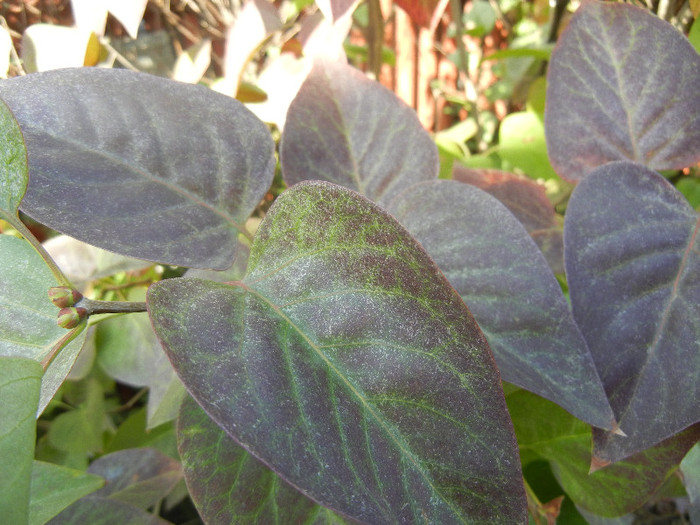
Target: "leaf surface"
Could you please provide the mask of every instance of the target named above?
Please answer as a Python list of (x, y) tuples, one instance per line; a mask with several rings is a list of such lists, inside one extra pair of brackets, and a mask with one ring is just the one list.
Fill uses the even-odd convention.
[(51, 363), (43, 376), (39, 409), (41, 413), (66, 377), (75, 361), (85, 339), (85, 333), (80, 326), (70, 331), (56, 325), (58, 310), (49, 300), (47, 294), (49, 288), (59, 284), (43, 260), (25, 240), (0, 234), (0, 319), (0, 356), (26, 357), (42, 363), (58, 345), (63, 346)]
[(685, 486), (691, 506), (689, 511), (692, 524), (700, 519), (700, 442), (698, 442), (688, 453), (682, 461), (680, 466)]
[(31, 498), (29, 510), (29, 525), (42, 525), (78, 499), (99, 489), (104, 483), (104, 479), (96, 475), (58, 465), (34, 460), (32, 469), (31, 488)]
[(237, 233), (271, 184), (274, 168), (273, 143), (267, 127), (236, 101), (200, 86), (189, 85), (126, 70), (82, 68), (33, 74), (0, 82), (0, 95), (13, 111), (24, 133), (32, 176), (21, 209), (40, 222), (83, 241), (125, 255), (175, 265), (224, 269), (233, 261)]
[(551, 462), (553, 471), (562, 487), (577, 505), (588, 511), (600, 516), (615, 517), (631, 512), (646, 503), (657, 490), (674, 472), (687, 451), (700, 436), (700, 425), (696, 425), (658, 445), (600, 470), (589, 472), (591, 464), (591, 427), (574, 418), (552, 403), (529, 392), (522, 390), (507, 396), (508, 402), (522, 454), (533, 453)]
[(80, 499), (49, 521), (47, 525), (71, 525), (80, 524), (101, 525), (167, 525), (171, 523), (152, 514), (133, 506), (120, 501), (103, 497), (89, 496)]
[(565, 224), (565, 258), (573, 315), (587, 341), (621, 429), (627, 438), (595, 432), (596, 455), (602, 461), (615, 461), (653, 445), (700, 420), (700, 384), (697, 379), (700, 368), (700, 282), (699, 217), (682, 195), (657, 173), (633, 163), (615, 162), (595, 170), (576, 187), (568, 206)]
[(256, 233), (245, 280), (227, 285), (194, 279), (166, 280), (151, 287), (147, 298), (152, 322), (182, 381), (211, 417), (250, 452), (315, 501), (361, 521), (380, 523), (423, 521), (438, 523), (524, 523), (526, 507), (516, 449), (497, 371), (486, 342), (469, 311), (424, 251), (390, 215), (352, 191), (324, 182), (298, 184), (279, 197)]
[(18, 124), (8, 106), (0, 99), (0, 218), (11, 221), (15, 220), (20, 203), (26, 191), (28, 180), (27, 156), (23, 136)]
[(523, 387), (556, 402), (581, 419), (601, 428), (612, 428), (614, 418), (588, 348), (570, 313), (567, 303), (545, 259), (519, 221), (496, 199), (478, 188), (455, 181), (442, 180), (413, 186), (400, 195), (388, 209), (415, 237), (431, 256), (473, 313), (493, 350), (503, 379)]
[(177, 430), (178, 444), (188, 489), (200, 515), (208, 523), (214, 525), (236, 523), (240, 525), (264, 523), (272, 525), (295, 524), (341, 524), (347, 522), (333, 512), (318, 505), (288, 484), (266, 466), (243, 449), (202, 410), (192, 398), (188, 397), (181, 407)]
[(435, 144), (421, 125), (414, 111), (397, 98), (393, 93), (350, 66), (326, 60), (317, 60), (289, 109), (282, 139), (280, 154), (284, 178), (289, 186), (304, 180), (323, 180), (335, 183), (357, 191), (375, 202), (385, 203), (406, 187), (418, 182), (436, 179), (438, 171), (438, 156)]
[(597, 167), (609, 161), (630, 160), (658, 170), (683, 168), (700, 161), (700, 61), (700, 57), (685, 37), (671, 25), (641, 8), (625, 4), (588, 1), (577, 10), (555, 48), (549, 66), (545, 124), (549, 157), (560, 177), (578, 180)]
[(2, 476), (0, 476), (0, 510), (7, 523), (27, 523), (29, 515), (30, 485), (36, 435), (35, 415), (39, 399), (42, 371), (41, 366), (35, 361), (19, 357), (0, 357), (0, 443), (0, 458), (2, 458)]

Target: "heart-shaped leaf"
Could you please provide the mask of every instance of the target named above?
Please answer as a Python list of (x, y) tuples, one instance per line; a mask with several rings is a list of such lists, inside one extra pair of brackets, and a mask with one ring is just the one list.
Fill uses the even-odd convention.
[(480, 521), (492, 523), (524, 523), (526, 508), (516, 448), (498, 374), (487, 344), (469, 311), (419, 244), (388, 213), (352, 191), (323, 182), (297, 184), (278, 198), (258, 230), (251, 252), (247, 276), (242, 282), (223, 284), (195, 279), (165, 280), (151, 287), (147, 298), (152, 322), (181, 379), (206, 412), (241, 445), (316, 502), (362, 521), (386, 523), (421, 521), (437, 523)]
[(591, 172), (576, 188), (568, 206), (565, 224), (565, 259), (573, 314), (589, 346), (619, 424), (627, 438), (595, 432), (596, 455), (600, 461), (615, 461), (651, 446), (700, 420), (700, 381), (700, 289), (697, 278), (700, 273), (699, 239), (700, 219), (681, 194), (660, 175), (640, 165), (616, 161)]
[(341, 524), (346, 522), (340, 516), (318, 505), (288, 484), (229, 437), (197, 404), (192, 398), (188, 397), (181, 407), (177, 428), (178, 444), (188, 489), (200, 515), (208, 523), (214, 525), (227, 525), (231, 523), (253, 525), (262, 523), (276, 525), (304, 523), (325, 524)]
[(506, 396), (512, 416), (522, 454), (533, 453), (551, 462), (552, 469), (562, 487), (578, 506), (599, 516), (614, 517), (629, 513), (643, 505), (648, 500), (676, 469), (686, 452), (700, 436), (700, 425), (696, 425), (652, 448), (603, 469), (589, 472), (591, 464), (591, 428), (551, 403), (531, 393), (522, 390)]
[(549, 67), (545, 124), (548, 150), (552, 164), (561, 177), (577, 180), (607, 161), (630, 160), (655, 169), (683, 168), (700, 160), (700, 57), (683, 35), (669, 24), (641, 8), (621, 3), (588, 1), (577, 10), (554, 50)]
[(3, 519), (8, 523), (28, 523), (32, 465), (36, 432), (35, 416), (38, 403), (42, 372), (41, 366), (33, 360), (17, 357), (0, 357), (0, 442), (0, 458), (2, 458), (3, 474), (0, 478), (0, 508), (3, 512)]
[(274, 168), (273, 143), (267, 127), (236, 101), (205, 88), (125, 70), (82, 68), (33, 74), (0, 82), (0, 95), (13, 111), (24, 133), (29, 157), (30, 183), (21, 208), (33, 218), (53, 228), (96, 246), (134, 257), (176, 265), (224, 269), (232, 263), (238, 233), (244, 230), (243, 224), (271, 184)]
[(280, 155), (284, 178), (289, 185), (305, 180), (325, 180), (353, 189), (379, 203), (385, 203), (403, 189), (415, 183), (435, 179), (438, 172), (438, 156), (435, 144), (421, 125), (414, 111), (397, 98), (393, 93), (349, 65), (318, 59), (289, 109), (281, 145)]
[(565, 298), (544, 257), (519, 221), (496, 199), (478, 188), (455, 181), (440, 180), (413, 186), (400, 195), (389, 207), (389, 211), (418, 239), (462, 297), (486, 335), (495, 355), (503, 379), (523, 387), (558, 403), (579, 418), (601, 428), (612, 429), (614, 417), (586, 344), (571, 315)]
[(85, 339), (84, 324), (69, 331), (56, 325), (56, 321), (59, 310), (49, 301), (47, 293), (50, 288), (59, 284), (43, 260), (31, 246), (23, 240), (5, 235), (0, 235), (0, 307), (0, 356), (20, 356), (43, 362), (56, 353), (42, 379), (41, 396), (39, 404), (39, 414), (43, 411), (69, 372), (75, 361)]

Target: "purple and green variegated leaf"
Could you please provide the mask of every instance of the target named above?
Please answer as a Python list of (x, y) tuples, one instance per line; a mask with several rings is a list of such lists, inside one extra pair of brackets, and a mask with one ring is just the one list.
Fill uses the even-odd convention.
[(171, 525), (169, 522), (153, 514), (118, 500), (97, 496), (90, 495), (78, 500), (48, 522), (47, 525), (71, 525), (80, 524), (101, 525)]
[(274, 169), (273, 142), (266, 126), (236, 101), (201, 86), (189, 85), (126, 70), (83, 68), (33, 74), (0, 82), (0, 96), (14, 112), (26, 140), (31, 178), (20, 209), (42, 223), (91, 244), (125, 255), (176, 265), (224, 269), (233, 261), (237, 237), (245, 222), (270, 185)]
[(415, 183), (438, 178), (438, 155), (436, 145), (421, 125), (414, 111), (397, 98), (393, 93), (351, 66), (327, 60), (318, 60), (289, 108), (281, 145), (280, 155), (284, 178), (289, 185), (305, 180), (324, 180), (350, 188), (379, 203), (386, 203), (403, 189)]
[(568, 205), (564, 235), (566, 268), (574, 317), (587, 341), (621, 429), (628, 437), (615, 436), (601, 432), (594, 433), (596, 454), (599, 461), (616, 461), (656, 444), (700, 420), (700, 294), (700, 248), (700, 218), (681, 194), (658, 173), (633, 163), (615, 162), (595, 170), (577, 186)]
[(28, 180), (27, 153), (25, 148), (23, 136), (18, 124), (8, 106), (0, 100), (0, 218), (11, 221), (17, 220), (17, 212), (21, 201), (26, 191)]
[(529, 178), (495, 170), (477, 169), (456, 166), (452, 174), (453, 179), (479, 187), (495, 197), (509, 209), (525, 228), (543, 253), (554, 273), (564, 273), (563, 260), (563, 233), (552, 204), (545, 193), (544, 186)]
[(597, 167), (609, 161), (630, 160), (654, 169), (678, 169), (700, 161), (700, 56), (684, 36), (669, 24), (643, 9), (628, 4), (592, 1), (584, 3), (574, 15), (555, 48), (549, 66), (545, 124), (548, 150), (552, 164), (561, 177), (577, 181)]
[(591, 427), (577, 420), (550, 402), (531, 393), (523, 390), (507, 395), (508, 402), (522, 454), (534, 454), (551, 462), (553, 472), (564, 490), (578, 506), (599, 516), (614, 517), (631, 512), (646, 503), (659, 488), (675, 471), (686, 453), (700, 437), (700, 425), (696, 425), (646, 451), (634, 455), (613, 465), (591, 472)]
[(181, 406), (177, 430), (178, 445), (189, 493), (204, 521), (210, 525), (247, 524), (254, 525), (263, 523), (271, 525), (314, 525), (347, 523), (343, 518), (312, 501), (243, 449), (201, 409), (189, 396)]
[(586, 344), (572, 317), (561, 289), (542, 254), (524, 228), (508, 209), (496, 199), (479, 188), (458, 182), (441, 180), (417, 185), (407, 190), (391, 203), (389, 210), (418, 240), (435, 261), (452, 285), (462, 297), (484, 332), (494, 353), (503, 379), (557, 402), (577, 417), (598, 427), (609, 429), (614, 428), (614, 417)]
[(257, 232), (244, 281), (225, 284), (195, 279), (164, 280), (151, 287), (147, 298), (152, 322), (180, 378), (206, 412), (244, 448), (317, 503), (358, 520), (379, 523), (424, 521), (434, 523), (523, 523), (527, 516), (517, 450), (496, 367), (485, 339), (467, 308), (420, 245), (387, 213), (355, 192), (322, 181), (297, 184), (278, 198)]

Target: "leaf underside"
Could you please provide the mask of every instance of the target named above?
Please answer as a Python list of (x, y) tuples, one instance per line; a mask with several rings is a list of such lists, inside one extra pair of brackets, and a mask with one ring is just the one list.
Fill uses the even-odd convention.
[(362, 521), (377, 523), (424, 521), (439, 523), (524, 523), (526, 508), (515, 444), (498, 374), (484, 338), (467, 309), (424, 251), (394, 219), (358, 194), (328, 183), (301, 183), (280, 196), (257, 232), (245, 280), (227, 285), (194, 279), (166, 280), (151, 287), (147, 300), (153, 324), (181, 379), (206, 412), (241, 445), (316, 502)]
[(557, 403), (581, 419), (601, 428), (612, 429), (614, 417), (584, 339), (575, 324), (560, 288), (540, 251), (519, 221), (495, 198), (476, 187), (455, 181), (436, 181), (417, 185), (408, 189), (391, 203), (389, 210), (409, 230), (428, 252), (471, 310), (491, 345), (503, 379), (523, 387)]
[(238, 232), (271, 184), (274, 168), (273, 143), (267, 127), (238, 102), (200, 86), (189, 85), (126, 70), (81, 68), (37, 73), (0, 82), (0, 96), (12, 110), (23, 131), (28, 152), (30, 181), (21, 209), (36, 220), (83, 241), (122, 254), (163, 263), (186, 266), (224, 269), (232, 263)]
[(609, 161), (630, 160), (658, 170), (682, 168), (700, 162), (700, 62), (700, 57), (685, 36), (668, 23), (640, 8), (620, 3), (589, 1), (577, 10), (554, 50), (549, 66), (545, 124), (550, 160), (560, 176), (567, 179), (578, 180), (597, 167)]
[(568, 205), (565, 227), (565, 258), (573, 314), (589, 346), (617, 419), (627, 438), (601, 432), (594, 433), (596, 455), (600, 461), (615, 461), (653, 445), (700, 420), (700, 384), (696, 378), (700, 366), (700, 257), (699, 242), (700, 218), (678, 191), (656, 172), (632, 163), (616, 162), (597, 169), (578, 185)]

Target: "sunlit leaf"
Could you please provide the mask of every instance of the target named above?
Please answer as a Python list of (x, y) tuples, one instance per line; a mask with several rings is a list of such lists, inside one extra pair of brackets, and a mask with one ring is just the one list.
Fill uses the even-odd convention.
[(53, 70), (61, 68), (78, 68), (84, 65), (91, 41), (91, 31), (81, 28), (39, 23), (30, 26), (26, 29), (22, 37), (21, 54), (22, 62), (27, 71), (32, 73), (37, 72)]
[(211, 417), (243, 446), (316, 502), (358, 519), (374, 523), (479, 521), (510, 524), (524, 521), (526, 508), (519, 464), (498, 373), (484, 338), (468, 310), (426, 253), (390, 215), (355, 193), (325, 182), (297, 184), (279, 197), (258, 229), (244, 281), (224, 284), (194, 279), (164, 280), (150, 287), (148, 299), (151, 320), (182, 381)]
[(346, 523), (343, 519), (331, 511), (318, 505), (288, 484), (229, 437), (190, 397), (183, 403), (178, 421), (178, 445), (189, 492), (200, 514), (207, 523), (226, 525), (232, 523), (252, 525), (262, 523), (274, 525), (306, 523), (319, 525)]
[(34, 460), (32, 469), (31, 496), (29, 511), (29, 524), (34, 525), (41, 525), (45, 523), (75, 501), (80, 498), (95, 491), (104, 485), (104, 479), (99, 476), (57, 465)]
[(324, 17), (333, 22), (349, 14), (351, 14), (359, 0), (317, 0), (316, 3), (320, 11), (323, 13)]
[(232, 263), (238, 233), (271, 184), (274, 168), (273, 143), (268, 129), (239, 103), (202, 86), (189, 85), (126, 70), (80, 68), (29, 75), (0, 82), (0, 95), (13, 111), (24, 133), (32, 176), (21, 209), (44, 224), (89, 243), (121, 254), (169, 264), (224, 269)]
[(511, 166), (520, 170), (530, 177), (536, 179), (547, 179), (556, 178), (557, 174), (552, 167), (548, 156), (545, 135), (545, 127), (540, 115), (530, 111), (524, 111), (509, 114), (502, 120), (499, 130), (499, 139), (498, 155)]
[(476, 187), (455, 181), (435, 181), (411, 187), (390, 204), (389, 210), (419, 241), (462, 297), (484, 332), (493, 350), (503, 379), (539, 394), (559, 404), (581, 419), (601, 428), (612, 429), (614, 417), (584, 339), (574, 322), (563, 294), (546, 261), (524, 228), (512, 214), (492, 196)]
[(673, 473), (686, 452), (700, 436), (700, 425), (696, 425), (652, 448), (595, 472), (589, 472), (591, 464), (591, 428), (548, 401), (528, 392), (522, 390), (507, 396), (508, 405), (512, 415), (521, 453), (532, 452), (551, 462), (554, 473), (562, 487), (578, 506), (600, 516), (612, 517), (624, 515), (642, 506)]
[(694, 164), (700, 159), (700, 57), (684, 36), (672, 26), (644, 9), (621, 3), (589, 1), (577, 10), (555, 49), (549, 66), (547, 100), (545, 119), (548, 149), (551, 161), (559, 175), (567, 179), (580, 179), (592, 170), (608, 161), (631, 160), (655, 169), (675, 169)]
[(595, 433), (596, 454), (600, 461), (615, 461), (658, 443), (700, 420), (700, 383), (697, 378), (700, 367), (700, 261), (698, 246), (700, 219), (682, 195), (657, 173), (636, 164), (616, 161), (590, 173), (576, 188), (568, 205), (565, 226), (565, 260), (573, 314), (589, 346), (612, 406), (625, 437)]
[(438, 171), (438, 159), (437, 150), (431, 138), (422, 127), (414, 111), (403, 103), (391, 92), (356, 69), (346, 65), (324, 60), (316, 61), (312, 70), (289, 109), (281, 146), (281, 160), (284, 178), (289, 185), (305, 180), (315, 179), (329, 181), (355, 190), (379, 203), (386, 203), (405, 187), (418, 182), (436, 179)]
[(2, 458), (2, 476), (0, 476), (0, 508), (3, 514), (2, 521), (19, 524), (28, 522), (32, 465), (36, 435), (35, 416), (39, 399), (42, 371), (41, 365), (33, 360), (16, 357), (0, 357), (0, 443), (0, 458)]
[(70, 332), (56, 325), (58, 310), (49, 300), (47, 295), (48, 289), (59, 284), (43, 260), (29, 244), (23, 240), (5, 235), (0, 235), (0, 317), (0, 356), (26, 357), (42, 363), (59, 346), (64, 346), (66, 341), (74, 337), (57, 355), (51, 362), (43, 377), (39, 407), (39, 414), (43, 411), (70, 370), (86, 337), (81, 326)]

